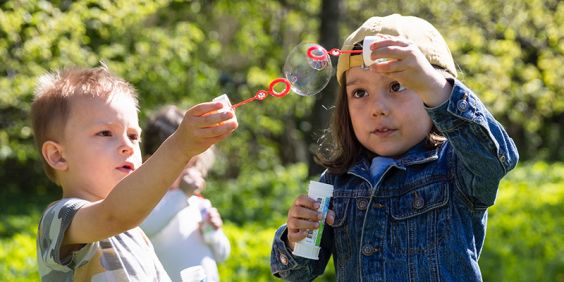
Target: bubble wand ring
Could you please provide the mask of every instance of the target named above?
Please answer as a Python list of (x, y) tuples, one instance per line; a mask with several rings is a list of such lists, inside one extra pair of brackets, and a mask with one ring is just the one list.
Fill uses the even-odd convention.
[[(247, 99), (236, 104), (232, 106), (233, 111), (240, 106), (255, 100), (263, 100), (269, 95), (277, 97), (281, 97), (285, 96), (290, 92), (291, 86), (290, 82), (284, 78), (277, 78), (270, 83), (268, 91), (264, 90), (258, 90), (253, 97)], [(279, 92), (274, 89), (279, 84), (284, 84), (284, 89)]]
[[(307, 56), (311, 59), (315, 61), (324, 61), (328, 55), (337, 56), (341, 55), (342, 54), (358, 54), (364, 52), (361, 50), (341, 50), (337, 48), (333, 48), (328, 53), (324, 48), (316, 46), (312, 46), (308, 48), (307, 52)], [(323, 53), (320, 55), (316, 55), (312, 52), (316, 51), (317, 49)]]

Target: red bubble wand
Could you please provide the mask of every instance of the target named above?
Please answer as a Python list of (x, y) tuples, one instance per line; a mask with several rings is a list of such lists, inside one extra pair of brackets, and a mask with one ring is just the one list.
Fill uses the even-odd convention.
[[(247, 99), (236, 104), (231, 107), (234, 110), (239, 107), (252, 101), (257, 100), (263, 100), (269, 95), (271, 95), (278, 98), (286, 96), (290, 92), (291, 84), (289, 80), (284, 78), (277, 78), (270, 83), (268, 91), (264, 90), (258, 90), (253, 97)], [(315, 61), (325, 61), (328, 55), (337, 56), (344, 54), (353, 54), (362, 53), (362, 50), (342, 50), (335, 48), (332, 49), (328, 52), (323, 48), (319, 46), (311, 46), (307, 51), (307, 56), (311, 59)], [(279, 92), (274, 89), (279, 84), (284, 84), (284, 89)], [(321, 51), (320, 54), (314, 54), (314, 51)]]
[[(290, 92), (291, 86), (290, 82), (284, 78), (277, 78), (270, 83), (268, 91), (264, 90), (258, 90), (253, 97), (240, 102), (232, 106), (232, 109), (235, 109), (242, 105), (243, 105), (255, 100), (263, 100), (269, 95), (271, 95), (279, 98), (285, 96)], [(284, 89), (279, 92), (274, 89), (279, 84), (284, 84)]]

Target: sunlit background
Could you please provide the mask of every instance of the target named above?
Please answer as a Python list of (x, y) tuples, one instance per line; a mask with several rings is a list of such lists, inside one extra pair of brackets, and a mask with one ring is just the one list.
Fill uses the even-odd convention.
[[(60, 190), (44, 176), (33, 142), (28, 115), (36, 79), (46, 72), (73, 65), (96, 67), (102, 60), (116, 73), (132, 83), (140, 94), (142, 122), (158, 106), (169, 103), (184, 107), (210, 100), (224, 93), (235, 103), (251, 97), (258, 89), (266, 89), (271, 80), (281, 76), (286, 54), (302, 41), (317, 42), (328, 49), (339, 47), (345, 37), (369, 17), (398, 13), (422, 17), (434, 24), (448, 42), (464, 82), (474, 90), (516, 141), (521, 158), (519, 166), (502, 182), (496, 204), (490, 211), (487, 239), (480, 261), (485, 281), (564, 281), (564, 121), (564, 2), (556, 0), (355, 1), (325, 0), (234, 1), (230, 0), (172, 1), (107, 0), (49, 1), (0, 1), (0, 215), (0, 281), (39, 281), (34, 249), (36, 229), (43, 207), (60, 197)], [(317, 140), (323, 133), (331, 112), (336, 86), (334, 78), (322, 93), (308, 98), (292, 94), (282, 98), (272, 97), (246, 105), (237, 110), (240, 127), (232, 137), (218, 145), (220, 155), (210, 175), (206, 194), (220, 211), (233, 248), (230, 258), (218, 267), (223, 281), (273, 281), (269, 268), (270, 245), (276, 228), (285, 221), (289, 205), (298, 194), (307, 192), (306, 182), (319, 176), (321, 168), (312, 162)], [(334, 281), (334, 269), (330, 263), (325, 274), (316, 281)]]

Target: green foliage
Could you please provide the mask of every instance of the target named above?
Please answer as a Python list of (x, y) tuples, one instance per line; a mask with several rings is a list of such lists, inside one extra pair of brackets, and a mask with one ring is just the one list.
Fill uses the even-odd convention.
[(37, 225), (39, 217), (39, 213), (33, 213), (30, 215), (4, 215), (0, 221), (0, 281), (39, 281), (39, 277), (36, 258), (36, 246), (35, 241), (37, 233)]
[[(239, 227), (231, 224), (224, 224), (224, 231), (227, 235), (231, 243), (231, 252), (230, 256), (225, 262), (218, 264), (221, 281), (271, 281), (275, 280), (270, 271), (270, 247), (274, 238), (274, 234), (279, 225), (274, 220), (266, 224), (245, 224)], [(325, 273), (314, 281), (335, 281), (335, 276), (332, 259), (330, 260)]]
[[(106, 62), (114, 72), (132, 83), (138, 90), (142, 107), (140, 121), (161, 104), (173, 103), (185, 108), (227, 92), (233, 104), (251, 97), (258, 90), (267, 88), (270, 81), (280, 76), (287, 52), (302, 40), (318, 41), (320, 1), (153, 0), (73, 1), (16, 0), (0, 2), (0, 168), (0, 207), (14, 218), (3, 217), (0, 228), (0, 239), (2, 250), (0, 281), (25, 280), (28, 274), (14, 270), (11, 265), (28, 265), (23, 257), (12, 256), (17, 234), (33, 237), (18, 218), (58, 197), (61, 192), (43, 174), (37, 151), (34, 147), (28, 116), (36, 79), (46, 72), (72, 65), (96, 66), (100, 60)], [(421, 16), (434, 24), (447, 40), (460, 71), (460, 78), (474, 90), (516, 141), (522, 160), (564, 161), (564, 148), (561, 144), (564, 133), (564, 102), (562, 95), (564, 71), (564, 2), (556, 0), (509, 0), (411, 1), (405, 0), (380, 2), (358, 0), (341, 2), (340, 41), (369, 16), (398, 13)], [(221, 210), (227, 221), (242, 226), (255, 223), (270, 227), (272, 222), (283, 223), (289, 205), (295, 196), (305, 191), (309, 177), (304, 164), (315, 147), (306, 143), (306, 137), (315, 136), (323, 128), (312, 128), (311, 113), (317, 97), (290, 95), (281, 99), (270, 97), (241, 108), (237, 113), (240, 126), (233, 136), (218, 145), (220, 156), (211, 176), (207, 194)], [(547, 173), (541, 162), (535, 166), (522, 166), (503, 181), (498, 202), (491, 212), (489, 234), (481, 262), (486, 277), (496, 281), (525, 278), (563, 281), (561, 239), (540, 240), (562, 232), (563, 224), (556, 220), (561, 213), (554, 201), (562, 199), (562, 170)], [(526, 224), (512, 227), (510, 222), (538, 222), (534, 233)], [(522, 233), (532, 239), (525, 242), (516, 241)], [(506, 219), (506, 214), (515, 214), (515, 219)], [(15, 260), (6, 261), (8, 252)], [(502, 268), (498, 260), (508, 261)], [(501, 236), (496, 228), (504, 230)]]
[[(529, 164), (521, 164), (502, 181), (496, 204), (489, 211), (488, 231), (480, 262), (485, 281), (564, 281), (564, 241), (562, 237), (564, 225), (562, 201), (564, 203), (564, 163), (549, 164), (540, 162)], [(258, 195), (246, 194), (245, 201), (234, 203), (216, 196), (220, 192), (235, 193), (241, 189), (245, 190), (251, 186), (245, 187), (241, 181), (239, 187), (231, 186), (225, 182), (214, 182), (214, 186), (221, 187), (211, 195), (210, 191), (216, 188), (209, 187), (208, 193), (224, 217), (225, 221), (224, 229), (232, 244), (231, 254), (227, 261), (219, 265), (220, 275), (223, 281), (272, 281), (269, 265), (270, 249), (275, 231), (284, 221), (292, 198), (305, 191), (304, 167), (297, 166), (266, 176), (271, 180), (254, 184), (258, 187), (272, 186)], [(11, 212), (4, 214), (0, 222), (0, 281), (39, 281), (35, 256), (35, 243), (36, 229), (43, 203), (37, 202), (35, 208), (26, 207), (28, 214), (22, 213), (25, 209), (17, 206), (17, 201), (7, 201), (1, 205)], [(315, 281), (334, 281), (334, 267), (330, 260), (324, 275)], [(260, 199), (260, 205), (247, 205), (252, 199)], [(253, 214), (236, 210), (253, 210)], [(285, 202), (278, 206), (278, 201)], [(244, 215), (252, 218), (243, 219)], [(289, 180), (293, 174), (295, 179)], [(293, 187), (287, 191), (285, 187)]]
[(564, 219), (562, 215), (564, 211), (564, 163), (549, 164), (545, 163), (536, 163), (531, 165), (521, 165), (514, 171), (509, 174), (506, 180), (502, 181), (496, 203), (489, 211), (488, 231), (484, 248), (480, 261), (485, 281), (564, 281)]
[(276, 225), (264, 225), (250, 224), (239, 227), (229, 224), (224, 224), (224, 231), (227, 235), (231, 243), (231, 253), (229, 258), (224, 262), (218, 265), (220, 274), (221, 281), (272, 281), (272, 276), (270, 273), (270, 247), (275, 229)]
[(278, 167), (274, 170), (260, 171), (253, 173), (242, 173), (241, 177), (234, 181), (214, 181), (212, 175), (204, 193), (220, 211), (225, 220), (241, 225), (251, 222), (258, 224), (270, 225), (274, 222), (281, 222), (285, 221), (288, 209), (291, 205), (296, 197), (301, 194), (307, 194), (307, 167), (303, 164), (298, 164), (287, 167)]

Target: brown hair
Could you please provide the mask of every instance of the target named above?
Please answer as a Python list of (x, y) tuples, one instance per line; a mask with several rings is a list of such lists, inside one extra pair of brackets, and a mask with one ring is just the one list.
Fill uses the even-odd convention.
[[(184, 115), (176, 106), (172, 105), (162, 106), (152, 117), (150, 117), (144, 130), (143, 147), (144, 154), (152, 155), (158, 148), (169, 136), (173, 134), (180, 125), (183, 119)], [(194, 165), (202, 174), (205, 177), (207, 173), (214, 163), (215, 157), (214, 147), (212, 147), (200, 154), (194, 157), (196, 158)]]
[[(348, 107), (348, 99), (346, 91), (346, 77), (344, 72), (340, 81), (342, 82), (339, 86), (338, 94), (336, 98), (335, 107), (334, 111), (332, 115), (329, 127), (319, 141), (319, 149), (315, 156), (315, 161), (326, 168), (330, 173), (341, 174), (346, 173), (350, 166), (361, 157), (364, 156), (370, 159), (377, 155), (364, 147), (357, 139), (353, 128)], [(443, 143), (446, 139), (433, 123), (431, 130), (426, 139), (426, 144), (428, 148), (434, 148)], [(447, 74), (441, 71), (448, 78)]]
[[(65, 127), (71, 111), (71, 98), (79, 96), (84, 96), (97, 97), (107, 99), (118, 93), (125, 95), (129, 95), (132, 99), (136, 107), (138, 106), (137, 94), (133, 86), (132, 86), (124, 80), (112, 74), (106, 65), (102, 63), (100, 67), (92, 68), (81, 68), (75, 67), (62, 70), (41, 76), (38, 80), (35, 92), (35, 98), (31, 106), (31, 120), (34, 137), (40, 153), (44, 142), (51, 140), (58, 142), (63, 135)], [(47, 163), (41, 154), (44, 169), (49, 179), (58, 184), (54, 171)]]

